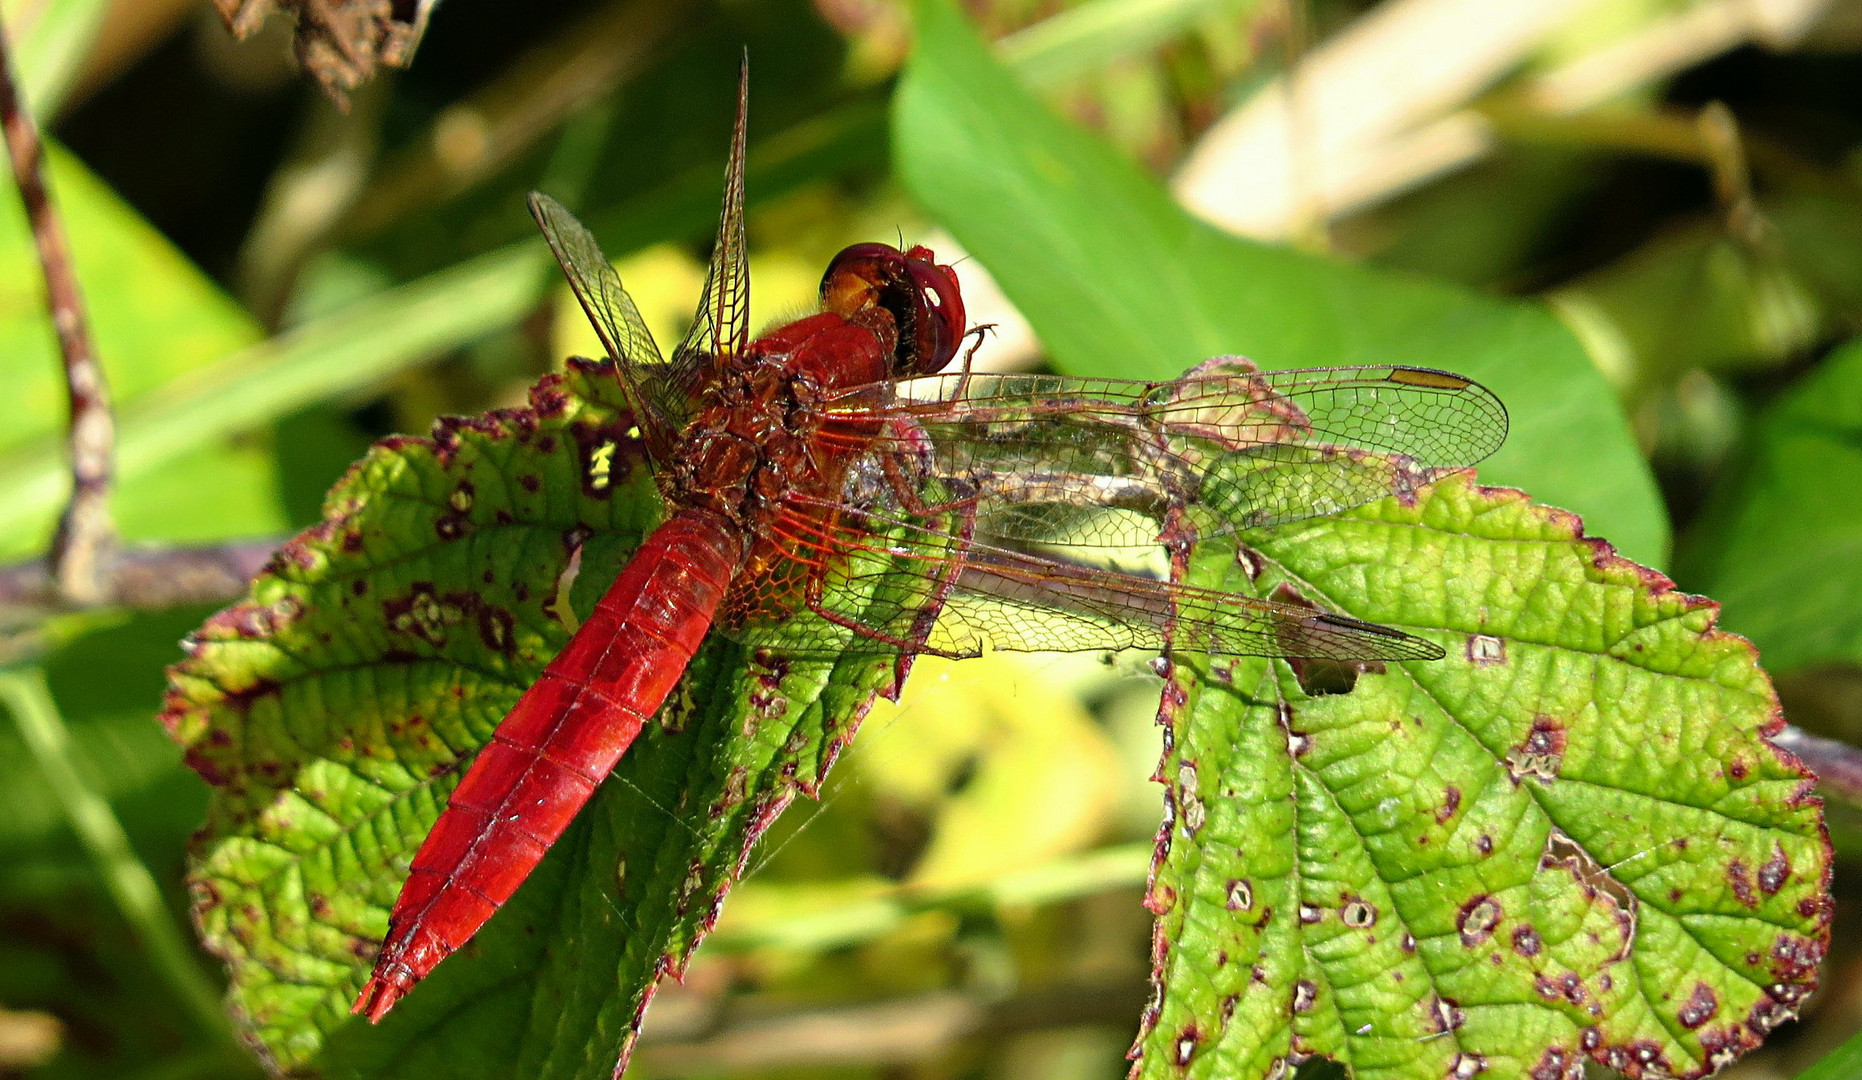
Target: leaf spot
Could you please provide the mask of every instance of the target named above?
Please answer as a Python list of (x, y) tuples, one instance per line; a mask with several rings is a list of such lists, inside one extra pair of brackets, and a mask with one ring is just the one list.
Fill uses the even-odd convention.
[(1180, 1068), (1188, 1065), (1192, 1059), (1198, 1046), (1199, 1038), (1196, 1028), (1192, 1026), (1183, 1031), (1176, 1041), (1175, 1049), (1176, 1063)]
[(1542, 940), (1530, 923), (1517, 926), (1514, 930), (1512, 935), (1513, 947), (1516, 953), (1525, 957), (1532, 957), (1538, 955), (1542, 949)]
[(1501, 919), (1502, 909), (1498, 901), (1489, 895), (1483, 894), (1474, 897), (1461, 906), (1457, 920), (1457, 927), (1463, 946), (1472, 947), (1486, 941)]
[(1726, 877), (1730, 888), (1737, 900), (1747, 908), (1757, 908), (1758, 900), (1754, 893), (1753, 882), (1750, 872), (1742, 860), (1734, 858), (1727, 864)]
[(510, 612), (501, 608), (487, 606), (480, 608), (478, 620), (481, 640), (490, 651), (510, 656), (515, 651), (514, 628), (514, 619)]
[(1712, 988), (1703, 982), (1697, 982), (1690, 996), (1676, 1014), (1678, 1021), (1689, 1030), (1697, 1029), (1718, 1014), (1719, 1002)]
[(1579, 1080), (1583, 1075), (1583, 1066), (1581, 1057), (1560, 1046), (1552, 1046), (1547, 1048), (1529, 1073), (1531, 1080)]
[(1455, 814), (1459, 807), (1462, 795), (1458, 785), (1447, 785), (1444, 792), (1443, 803), (1436, 811), (1434, 816), (1438, 824), (1446, 824)]
[(1254, 898), (1252, 888), (1247, 880), (1232, 879), (1227, 882), (1226, 893), (1226, 906), (1229, 911), (1246, 911), (1252, 909)]
[(1447, 1074), (1453, 1080), (1469, 1080), (1486, 1069), (1486, 1061), (1482, 1055), (1464, 1052), (1456, 1055)]
[(1533, 776), (1545, 781), (1557, 780), (1567, 745), (1567, 732), (1562, 722), (1544, 714), (1536, 715), (1530, 731), (1522, 742), (1509, 750), (1506, 759), (1506, 766), (1510, 777), (1516, 785), (1526, 776)]
[(1758, 882), (1760, 889), (1768, 895), (1775, 895), (1789, 879), (1791, 872), (1791, 864), (1781, 845), (1774, 842), (1774, 854), (1758, 871)]
[(1376, 908), (1362, 900), (1354, 900), (1345, 904), (1341, 910), (1341, 920), (1346, 926), (1356, 929), (1364, 929), (1375, 925), (1377, 918)]
[(1436, 997), (1433, 1002), (1432, 1013), (1433, 1029), (1439, 1033), (1446, 1033), (1460, 1028), (1465, 1022), (1465, 1013), (1454, 999)]
[(1466, 647), (1466, 655), (1469, 662), (1478, 667), (1492, 666), (1506, 663), (1507, 657), (1506, 643), (1504, 639), (1494, 636), (1477, 634), (1468, 636)]
[(1312, 981), (1303, 979), (1296, 982), (1292, 1004), (1293, 1012), (1298, 1013), (1310, 1012), (1316, 1003), (1317, 991), (1316, 985)]
[(1206, 810), (1199, 794), (1197, 770), (1194, 761), (1184, 760), (1179, 763), (1178, 773), (1177, 797), (1181, 804), (1181, 820), (1187, 834), (1193, 837), (1199, 832), (1206, 819)]

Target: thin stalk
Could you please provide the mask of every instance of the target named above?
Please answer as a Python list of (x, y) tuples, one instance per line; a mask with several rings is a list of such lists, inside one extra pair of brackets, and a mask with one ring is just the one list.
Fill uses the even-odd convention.
[(106, 799), (84, 780), (74, 765), (70, 733), (57, 709), (41, 669), (35, 666), (0, 667), (0, 703), (10, 712), (29, 751), (123, 916), (143, 943), (153, 964), (204, 1028), (232, 1043), (234, 1037), (218, 992), (196, 962), (186, 938), (166, 908), (153, 875), (135, 855), (122, 826)]

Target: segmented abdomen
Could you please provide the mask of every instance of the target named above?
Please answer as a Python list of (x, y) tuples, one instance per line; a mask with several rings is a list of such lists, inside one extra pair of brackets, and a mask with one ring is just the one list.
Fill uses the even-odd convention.
[(714, 512), (687, 509), (676, 514), (648, 537), (579, 630), (520, 699), (470, 767), (419, 850), (389, 918), (389, 932), (373, 972), (352, 1010), (378, 1021), (402, 995), (477, 931), (527, 877), (671, 692), (707, 632), (742, 553), (743, 540)]

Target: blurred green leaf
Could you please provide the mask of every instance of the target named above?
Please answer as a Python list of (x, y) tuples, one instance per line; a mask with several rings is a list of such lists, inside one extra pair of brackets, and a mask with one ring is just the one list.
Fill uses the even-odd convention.
[(1763, 237), (1758, 244), (1737, 242), (1718, 219), (1667, 232), (1622, 258), (1553, 293), (1553, 301), (1586, 338), (1593, 355), (1624, 384), (1664, 387), (1689, 368), (1733, 369), (1779, 363), (1839, 331), (1862, 324), (1862, 265), (1853, 256), (1862, 245), (1862, 203), (1839, 192), (1791, 192), (1761, 205)]
[[(622, 435), (629, 425), (611, 369), (581, 366), (536, 388), (530, 409), (448, 422), (434, 438), (384, 441), (329, 497), (326, 521), (286, 547), (277, 569), (255, 581), (250, 600), (208, 620), (175, 670), (165, 720), (215, 794), (192, 874), (203, 935), (231, 966), (234, 1013), (280, 1066), (351, 1075), (610, 1076), (626, 1053), (654, 981), (682, 964), (713, 919), (751, 844), (798, 790), (811, 790), (875, 692), (893, 677), (886, 658), (770, 665), (732, 643), (710, 642), (686, 677), (678, 724), (651, 727), (510, 904), (376, 1028), (347, 1012), (370, 967), (408, 864), (471, 756), (570, 633), (553, 612), (560, 577), (580, 550), (571, 604), (584, 618), (658, 512), (652, 481)], [(597, 459), (610, 466), (605, 485), (590, 482)]]
[[(211, 365), (219, 358), (254, 342), (260, 335), (251, 320), (134, 211), (71, 156), (48, 147), (48, 183), (65, 226), (99, 354), (116, 400), (129, 416), (160, 387)], [(8, 391), (0, 416), (0, 558), (17, 557), (43, 548), (68, 487), (61, 436), (66, 415), (63, 367), (45, 303), (43, 278), (23, 211), (12, 199), (0, 216), (0, 382)], [(270, 495), (269, 453), (262, 448), (232, 448), (204, 433), (189, 431), (179, 446), (195, 455), (186, 467), (171, 473), (137, 467), (129, 472), (134, 481), (150, 481), (150, 490), (119, 490), (113, 499), (122, 530), (132, 538), (200, 539), (205, 521), (232, 534), (273, 531), (281, 524)], [(199, 491), (214, 490), (217, 504), (202, 516)]]
[(30, 16), (24, 35), (15, 35), (18, 78), (26, 105), (44, 127), (61, 112), (65, 97), (90, 52), (90, 47), (111, 6), (110, 0), (51, 0), (26, 6)]
[(1260, 5), (1260, 0), (1089, 0), (1056, 13), (1002, 41), (1005, 59), (1029, 85), (1048, 89), (1071, 78), (1099, 72), (1125, 58), (1148, 56), (1176, 36), (1206, 20), (1242, 21)]
[(1456, 475), (1428, 489), (1409, 507), (1388, 499), (1341, 516), (1244, 535), (1263, 568), (1257, 579), (1224, 544), (1203, 544), (1187, 575), (1195, 585), (1285, 597), (1284, 588), (1334, 609), (1433, 638), (1449, 657), (1360, 675), (1351, 693), (1308, 697), (1286, 661), (1188, 659), (1165, 698), (1172, 719), (1164, 766), (1171, 802), (1149, 899), (1161, 922), (1157, 997), (1141, 1028), (1139, 1077), (1282, 1077), (1289, 1060), (1317, 1054), (1384, 1077), (1577, 1076), (1586, 1057), (1623, 1071), (1699, 1077), (1755, 1045), (1811, 992), (1828, 939), (1830, 851), (1804, 769), (1762, 738), (1779, 723), (1772, 688), (1747, 642), (1714, 629), (1715, 607), (1585, 539), (1574, 518)]
[(1817, 371), (1766, 410), (1755, 425), (1747, 452), (1725, 477), (1679, 554), (1677, 576), (1688, 588), (1710, 592), (1724, 604), (1726, 625), (1755, 641), (1774, 671), (1784, 672), (1821, 663), (1862, 663), (1862, 474), (1862, 342), (1854, 342), (1831, 355)]
[(1514, 414), (1508, 446), (1482, 467), (1486, 477), (1530, 489), (1535, 498), (1583, 513), (1590, 527), (1639, 560), (1658, 563), (1667, 552), (1667, 518), (1609, 389), (1574, 336), (1541, 305), (1491, 299), (1448, 285), (1368, 270), (1227, 236), (1183, 212), (1158, 185), (1093, 138), (1055, 119), (991, 59), (954, 9), (942, 0), (921, 4), (919, 48), (899, 89), (895, 109), (897, 167), (916, 199), (978, 257), (1033, 324), (1057, 367), (1072, 373), (1151, 379), (1173, 378), (1208, 356), (1241, 352), (1267, 367), (1406, 364), (1454, 370), (1492, 387)]
[(1796, 1080), (1851, 1080), (1862, 1073), (1862, 1033), (1854, 1034), (1840, 1046), (1828, 1053), (1815, 1064), (1797, 1075)]

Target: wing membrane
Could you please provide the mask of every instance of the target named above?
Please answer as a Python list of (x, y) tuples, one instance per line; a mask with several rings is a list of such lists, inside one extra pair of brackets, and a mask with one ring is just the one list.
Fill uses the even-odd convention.
[(686, 416), (682, 399), (665, 385), (668, 372), (661, 354), (637, 308), (592, 233), (558, 201), (540, 192), (531, 192), (528, 205), (584, 311), (613, 361), (653, 457), (664, 461)]
[[(973, 492), (978, 500), (978, 536), (1057, 545), (1118, 546), (1155, 541), (1157, 517), (1170, 505), (1183, 505), (1202, 534), (1277, 524), (1337, 512), (1389, 495), (1401, 496), (1489, 456), (1504, 440), (1508, 418), (1498, 399), (1479, 384), (1447, 373), (1404, 367), (1318, 369), (1260, 372), (1244, 361), (1226, 359), (1205, 365), (1179, 381), (1159, 383), (1037, 375), (943, 375), (858, 387), (830, 403), (846, 421), (849, 442), (873, 454), (905, 455), (943, 486)], [(874, 419), (886, 421), (881, 434), (873, 437)]]
[[(1436, 659), (1444, 654), (1433, 643), (1385, 627), (1307, 608), (1046, 559), (971, 541), (895, 517), (798, 502), (784, 513), (772, 532), (788, 561), (821, 575), (812, 604), (826, 618), (807, 618), (799, 589), (792, 592), (787, 616), (748, 620), (725, 631), (751, 643), (803, 654), (911, 650), (972, 657), (987, 649), (1017, 651), (1182, 650), (1224, 655), (1371, 660)], [(744, 610), (770, 612), (776, 608), (764, 594)]]
[(744, 215), (744, 184), (747, 107), (747, 57), (741, 72), (738, 108), (726, 173), (723, 208), (701, 300), (689, 333), (675, 350), (671, 363), (674, 384), (691, 387), (704, 381), (704, 372), (720, 358), (743, 354), (749, 342), (749, 275)]

